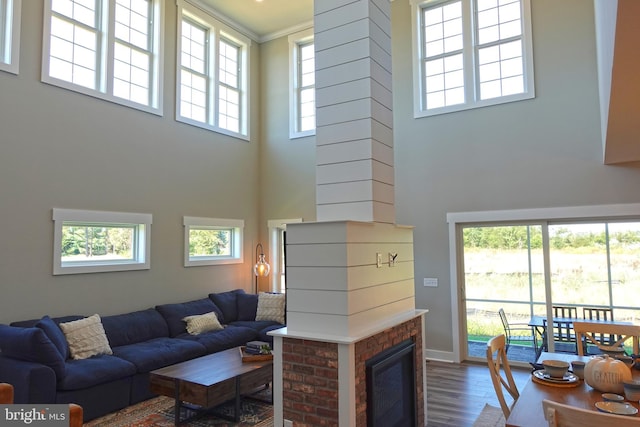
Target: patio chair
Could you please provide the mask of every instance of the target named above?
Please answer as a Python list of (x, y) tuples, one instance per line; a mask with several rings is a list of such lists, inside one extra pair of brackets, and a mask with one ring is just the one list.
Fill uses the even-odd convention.
[(568, 306), (552, 305), (554, 319), (555, 318), (568, 318), (572, 319), (577, 318), (577, 307), (572, 306)]
[(548, 427), (572, 427), (576, 426), (585, 427), (620, 426), (640, 426), (640, 418), (621, 415), (610, 414), (576, 407), (544, 399), (542, 403), (545, 418), (548, 422)]
[(574, 322), (565, 320), (553, 320), (550, 332), (546, 317), (543, 321), (543, 345), (545, 349), (548, 349), (548, 344), (547, 340), (549, 335), (554, 342), (554, 351), (559, 352), (578, 354), (578, 348), (576, 335), (574, 329)]
[[(69, 427), (83, 427), (83, 410), (81, 406), (76, 404), (71, 403), (69, 406)], [(0, 404), (13, 404), (14, 398), (14, 389), (12, 385), (7, 383), (0, 383)]]
[[(505, 418), (506, 419), (510, 416), (511, 409), (519, 397), (519, 392), (511, 371), (506, 351), (506, 339), (505, 335), (500, 335), (490, 339), (487, 343), (486, 356), (488, 366), (492, 382), (499, 402)], [(504, 395), (503, 388), (508, 392), (514, 401), (509, 405), (506, 400)]]
[[(502, 323), (506, 340), (506, 348), (505, 352), (508, 352), (509, 347), (512, 342), (531, 342), (534, 348), (534, 352), (537, 354), (538, 345), (537, 344), (537, 339), (534, 328), (525, 323), (510, 323), (507, 318), (503, 308), (500, 308), (498, 312)], [(524, 334), (517, 333), (523, 331), (527, 332)]]

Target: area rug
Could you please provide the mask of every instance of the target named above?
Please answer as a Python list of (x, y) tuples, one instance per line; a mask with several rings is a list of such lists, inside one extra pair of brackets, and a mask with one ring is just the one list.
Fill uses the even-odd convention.
[(485, 404), (484, 408), (474, 423), (472, 427), (490, 427), (505, 426), (505, 419), (503, 413), (501, 409), (488, 404)]
[[(174, 399), (161, 396), (128, 407), (119, 411), (85, 423), (83, 427), (174, 427)], [(216, 408), (211, 412), (181, 424), (181, 426), (194, 427), (273, 427), (273, 405), (257, 400), (248, 398), (242, 400), (241, 416), (238, 423), (230, 422), (219, 415), (231, 417), (234, 409), (233, 402), (226, 403)], [(182, 409), (182, 419), (195, 413), (186, 409)], [(261, 399), (270, 393), (270, 389), (259, 394)]]

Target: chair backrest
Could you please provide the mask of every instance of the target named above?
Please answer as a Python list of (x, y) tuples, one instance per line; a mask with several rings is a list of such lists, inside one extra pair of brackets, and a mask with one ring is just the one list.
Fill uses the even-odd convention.
[(627, 416), (610, 414), (571, 406), (544, 399), (542, 403), (545, 418), (548, 422), (548, 427), (593, 427), (612, 426), (623, 427), (640, 426), (640, 418)]
[[(640, 354), (639, 348), (640, 326), (629, 324), (624, 324), (602, 323), (582, 321), (574, 321), (573, 326), (578, 342), (589, 342), (597, 346), (601, 349), (620, 347), (626, 341), (632, 339), (632, 350), (633, 354)], [(604, 343), (598, 340), (599, 336), (614, 335), (619, 338), (612, 344), (606, 342)], [(584, 355), (584, 346), (579, 344), (578, 349), (578, 355)]]
[[(614, 320), (613, 315), (613, 311), (611, 308), (591, 307), (583, 307), (583, 318), (586, 320), (599, 320), (610, 321)], [(609, 345), (613, 345), (617, 340), (616, 335), (604, 334), (600, 334), (597, 340), (603, 343), (608, 342)]]
[(553, 305), (552, 307), (554, 315), (554, 318), (577, 318), (577, 307), (569, 306), (565, 306)]
[[(79, 405), (71, 403), (73, 404), (69, 404), (69, 427), (83, 427), (83, 408)], [(14, 398), (14, 389), (12, 385), (7, 383), (0, 383), (0, 404), (13, 404)]]
[[(519, 397), (519, 392), (516, 385), (511, 371), (506, 352), (506, 336), (503, 334), (492, 338), (487, 343), (486, 356), (491, 379), (500, 405), (506, 420), (511, 412), (511, 407)], [(503, 389), (507, 391), (513, 399), (511, 405), (507, 404)]]
[(499, 314), (503, 327), (506, 336), (509, 337), (510, 333), (509, 324), (505, 313), (503, 308), (499, 308)]

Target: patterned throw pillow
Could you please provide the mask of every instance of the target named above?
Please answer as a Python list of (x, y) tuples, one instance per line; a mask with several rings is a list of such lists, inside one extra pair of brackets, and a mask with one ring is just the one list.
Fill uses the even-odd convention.
[(262, 292), (258, 294), (258, 302), (256, 314), (256, 321), (274, 321), (284, 325), (285, 321), (285, 294), (271, 293)]
[(76, 360), (85, 359), (95, 355), (108, 354), (113, 354), (107, 338), (99, 314), (94, 315), (81, 319), (69, 322), (61, 323), (58, 325), (65, 335), (66, 339), (68, 343), (71, 357)]
[(223, 327), (220, 323), (218, 318), (216, 312), (211, 312), (205, 314), (188, 316), (182, 319), (186, 322), (186, 329), (189, 334), (194, 335), (198, 335), (205, 332), (219, 330), (223, 329)]

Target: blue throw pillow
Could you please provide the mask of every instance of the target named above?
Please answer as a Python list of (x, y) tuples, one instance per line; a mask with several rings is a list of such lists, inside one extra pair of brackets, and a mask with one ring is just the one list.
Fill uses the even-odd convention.
[(237, 305), (238, 319), (236, 320), (243, 321), (255, 321), (256, 314), (257, 310), (258, 300), (258, 294), (245, 294), (238, 294), (236, 299)]
[(56, 347), (51, 341), (42, 329), (34, 327), (26, 328), (14, 327), (6, 325), (0, 325), (0, 350), (3, 356), (10, 357), (16, 359), (43, 364), (52, 368), (56, 374), (58, 381), (66, 376), (66, 368), (65, 361)]
[(238, 312), (236, 299), (238, 295), (246, 293), (243, 289), (237, 289), (235, 290), (219, 293), (213, 293), (209, 294), (209, 298), (219, 307), (223, 314), (223, 318), (219, 319), (221, 323), (226, 324), (238, 320)]
[(65, 360), (69, 358), (69, 347), (64, 334), (58, 325), (49, 317), (49, 316), (45, 316), (36, 323), (35, 327), (42, 329), (60, 353), (63, 359)]

